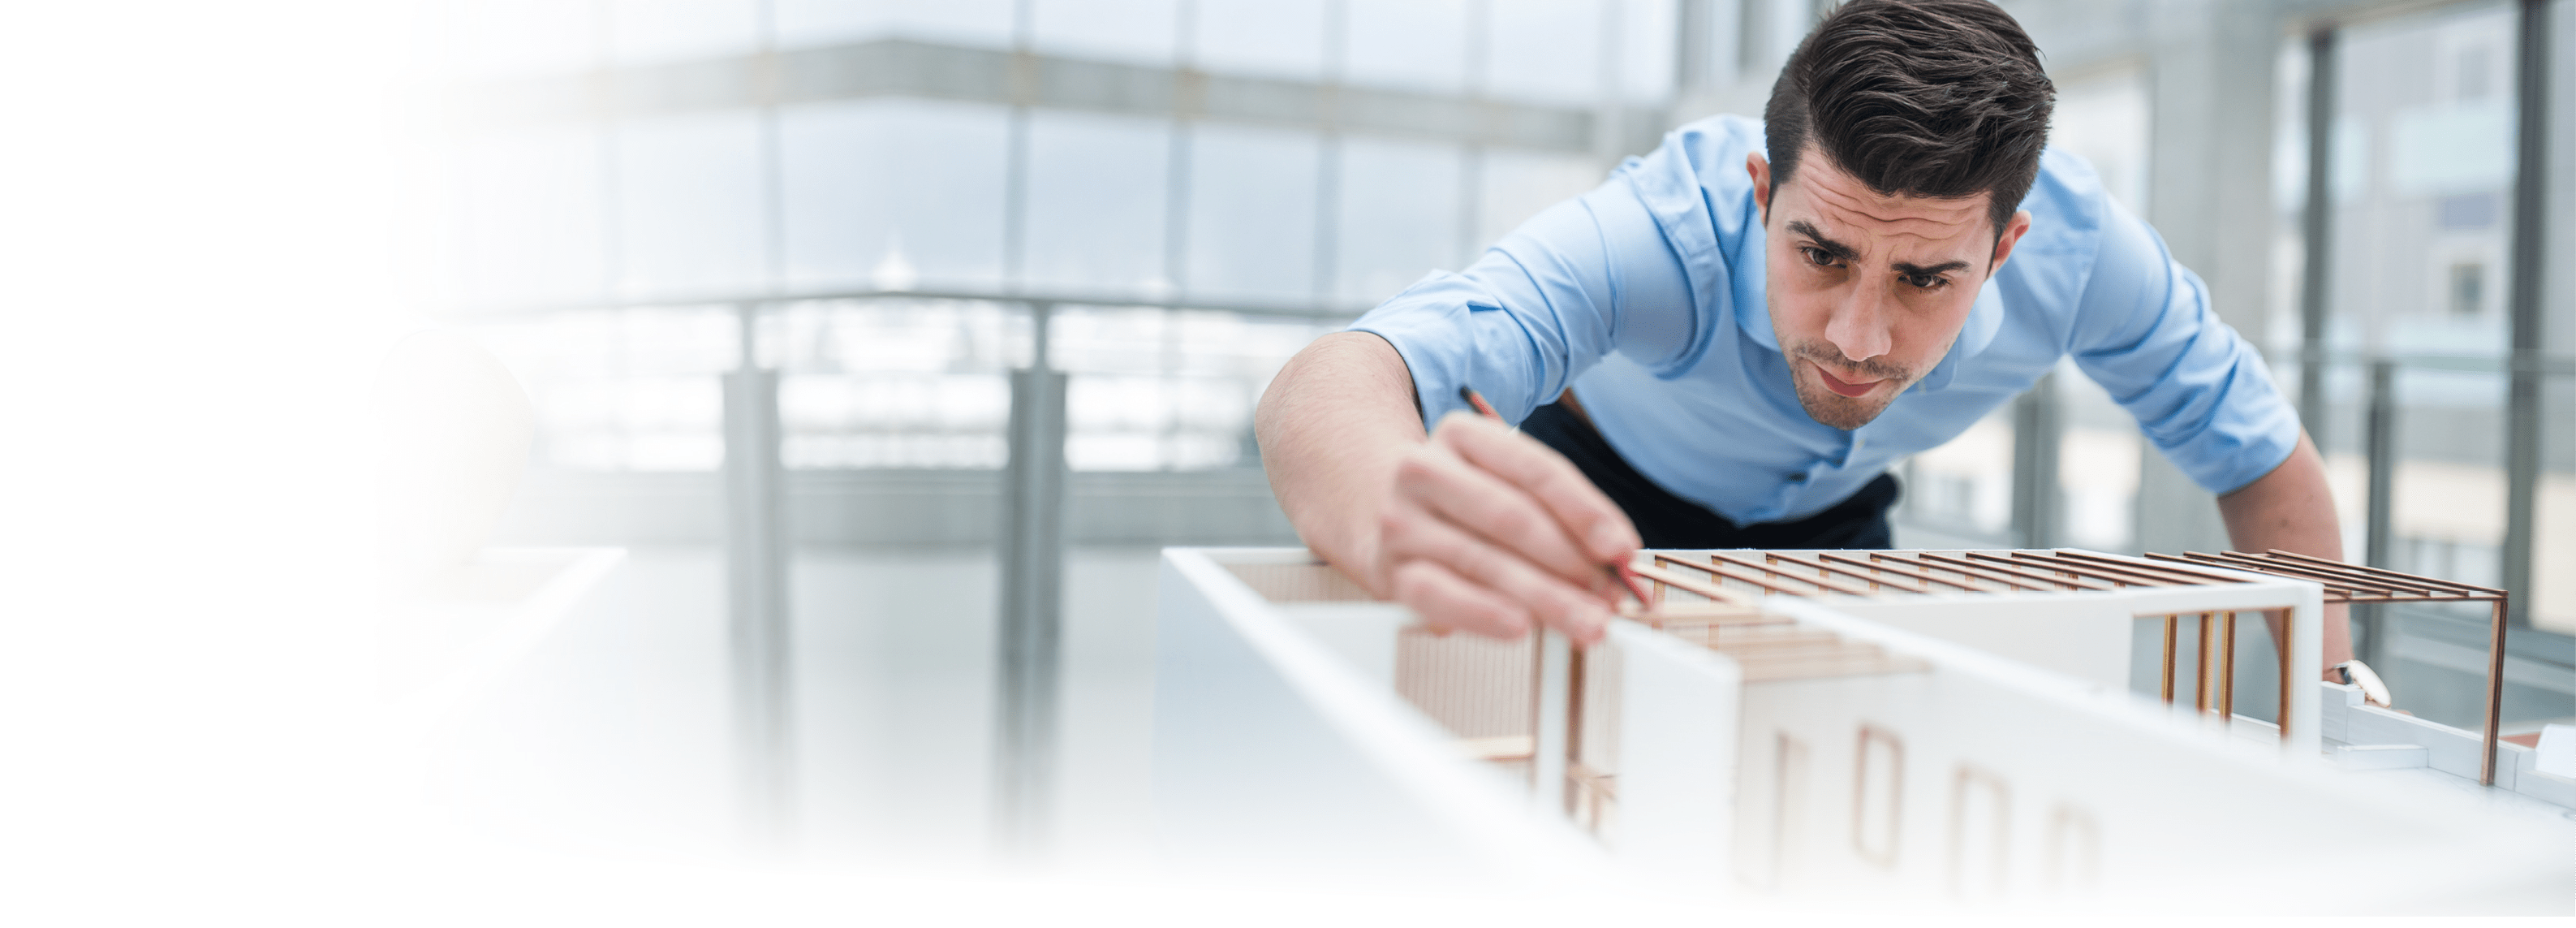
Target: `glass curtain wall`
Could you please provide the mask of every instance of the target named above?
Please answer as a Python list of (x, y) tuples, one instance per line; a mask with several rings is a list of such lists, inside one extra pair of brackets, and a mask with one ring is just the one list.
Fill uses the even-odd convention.
[[(2509, 3), (2475, 1), (2346, 26), (2336, 36), (2331, 144), (2323, 419), (2313, 430), (2326, 456), (2352, 560), (2367, 556), (2373, 402), (2386, 403), (2389, 503), (2385, 566), (2483, 585), (2503, 585), (2508, 522), (2507, 415), (2518, 100), (2518, 9)], [(2485, 656), (2485, 607), (2384, 606), (2384, 641), (2361, 646), (2388, 661), (2383, 672), (2422, 714), (2476, 729)], [(2576, 567), (2576, 458), (2565, 435), (2576, 378), (2562, 371), (2544, 378), (2541, 469), (2529, 617), (2534, 630), (2564, 635), (2576, 630), (2567, 577)], [(2286, 45), (2278, 169), (2283, 256), (2268, 342), (2285, 383), (2299, 363), (2300, 227), (2308, 188), (2308, 40), (2300, 36)], [(2517, 634), (2508, 648), (2505, 723), (2508, 733), (2564, 719), (2576, 708), (2576, 681), (2562, 637)], [(2544, 333), (2551, 371), (2564, 369), (2576, 304), (2544, 281)], [(2569, 165), (2570, 66), (2553, 61), (2552, 164)], [(2564, 190), (2545, 189), (2543, 221), (2552, 255), (2573, 255), (2564, 239), (2576, 211)], [(2569, 6), (2556, 3), (2555, 48), (2567, 48)], [(2553, 187), (2569, 171), (2552, 168)]]
[[(1251, 405), (1281, 363), (1306, 341), (1437, 269), (1454, 269), (1536, 210), (1596, 185), (1632, 136), (1651, 142), (1673, 88), (1673, 4), (1662, 0), (1062, 0), (848, 3), (819, 0), (494, 0), (443, 7), (454, 116), (443, 302), (484, 311), (478, 330), (525, 377), (541, 411), (541, 463), (578, 471), (706, 471), (719, 463), (717, 373), (737, 364), (736, 302), (766, 301), (757, 336), (763, 363), (783, 365), (788, 465), (801, 468), (989, 468), (1002, 463), (1007, 367), (1028, 363), (1025, 314), (1008, 300), (865, 298), (878, 290), (997, 297), (1020, 293), (1078, 294), (1110, 304), (1057, 308), (1051, 362), (1071, 373), (1069, 457), (1076, 470), (1168, 470), (1251, 465)], [(1375, 130), (1213, 98), (1222, 93), (1312, 94), (1322, 86), (1436, 113), (1492, 104), (1573, 129), (1534, 141), (1456, 130)], [(1005, 75), (1014, 50), (1042, 62), (1034, 103), (973, 74)], [(1179, 308), (1119, 308), (1119, 298), (1181, 304)], [(765, 73), (790, 89), (764, 98)], [(1305, 316), (1232, 311), (1282, 306)]]

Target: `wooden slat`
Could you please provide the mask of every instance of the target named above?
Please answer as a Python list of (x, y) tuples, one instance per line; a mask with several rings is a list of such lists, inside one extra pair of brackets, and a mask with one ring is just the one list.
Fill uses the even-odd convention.
[(1775, 560), (1839, 574), (1867, 583), (1911, 593), (1929, 593), (1928, 589), (1884, 576), (1886, 568), (1877, 568), (1878, 573), (1872, 573), (1866, 564), (1862, 569), (1836, 565), (1824, 560), (1807, 560), (1795, 555), (1783, 553), (1774, 553), (1769, 556)]
[(1766, 615), (1757, 607), (1718, 602), (1669, 602), (1650, 606), (1623, 603), (1619, 615), (1655, 628), (1666, 630), (1691, 627), (1770, 624), (1788, 622), (1786, 618)]
[[(1720, 561), (1751, 569), (1760, 570), (1778, 576), (1783, 576), (1812, 585), (1821, 590), (1828, 590), (1856, 596), (1869, 596), (1876, 595), (1875, 591), (1833, 580), (1827, 577), (1818, 576), (1812, 577), (1793, 572), (1783, 571), (1769, 564), (1756, 562), (1724, 553), (1712, 553), (1712, 562)], [(1769, 555), (1774, 559), (1780, 559), (1779, 555)]]
[(2315, 577), (2274, 570), (2259, 569), (2256, 565), (2245, 564), (2211, 555), (2192, 552), (2194, 559), (2152, 552), (2146, 556), (2162, 561), (2171, 561), (2198, 564), (2212, 564), (2272, 576), (2316, 581), (2322, 584), (2331, 602), (2350, 602), (2356, 591), (2348, 587), (2322, 581)]
[(1676, 633), (1698, 630), (1787, 624), (1791, 620), (1785, 617), (1763, 614), (1746, 614), (1723, 616), (1687, 616), (1664, 618), (1651, 613), (1630, 617), (1657, 630)]
[[(1758, 599), (1714, 584), (1704, 583), (1656, 566), (1641, 566), (1632, 568), (1634, 574), (1718, 601), (1734, 605), (1758, 608)], [(1659, 553), (1655, 558), (1659, 563), (1667, 559)]]
[[(1731, 566), (1731, 562), (1714, 561), (1702, 564), (1685, 558), (1658, 553), (1653, 556), (1656, 561), (1705, 572), (1714, 576), (1750, 584), (1774, 594), (1797, 596), (1811, 596), (1815, 591), (1785, 586), (1766, 579), (1759, 573), (1749, 573), (1737, 566)], [(1795, 582), (1817, 587), (1822, 591), (1831, 588), (1786, 574)]]
[[(2059, 591), (2062, 585), (2053, 581), (2035, 581), (1990, 570), (1947, 556), (1920, 553), (1907, 562), (1924, 565), (1927, 570), (1946, 570), (2005, 584), (2017, 591)], [(1905, 558), (1873, 553), (1873, 559), (1906, 560)]]
[[(2000, 557), (1982, 552), (1966, 552), (1964, 559), (1992, 565), (1988, 569), (2004, 571), (2034, 581), (2094, 590), (2114, 590), (2117, 586), (2089, 577), (2061, 577), (2019, 569), (2022, 563), (2006, 557)], [(1940, 556), (1926, 555), (1927, 559)]]
[(2092, 562), (2104, 562), (2133, 569), (2154, 571), (2185, 579), (2195, 585), (2235, 584), (2249, 582), (2245, 579), (2194, 568), (2201, 566), (2197, 563), (2151, 552), (2143, 555), (2144, 563), (2124, 557), (2113, 557), (2074, 552), (2058, 552), (2061, 556)]
[(1790, 659), (1839, 655), (1849, 650), (1850, 646), (1838, 640), (1799, 642), (1758, 643), (1717, 640), (1703, 644), (1714, 651), (1753, 658), (1772, 659)]
[(2240, 578), (2154, 563), (2143, 563), (2125, 558), (2059, 550), (2054, 556), (2090, 563), (2101, 564), (2117, 568), (2173, 577), (2191, 585), (2236, 584), (2248, 582)]
[[(2365, 594), (2381, 591), (2395, 592), (2404, 589), (2393, 587), (2355, 587), (2346, 577), (2328, 573), (2312, 571), (2285, 564), (2266, 564), (2259, 559), (2248, 556), (2230, 557), (2223, 554), (2215, 555), (2202, 552), (2185, 551), (2185, 556), (2207, 563), (2214, 563), (2267, 574), (2317, 582), (2331, 590), (2348, 594)], [(2430, 597), (2430, 590), (2422, 590), (2421, 595)]]
[(2131, 586), (2202, 586), (2208, 584), (2195, 578), (2180, 578), (2158, 574), (2149, 570), (2132, 570), (2119, 566), (2061, 557), (2052, 552), (2013, 551), (2010, 555), (2016, 563), (2045, 566), (2049, 570), (2060, 571)]
[(1735, 579), (1760, 588), (1767, 594), (1773, 593), (1794, 595), (1801, 591), (1755, 576), (1742, 576), (1716, 563), (1703, 563), (1679, 556), (1655, 552), (1652, 559), (1660, 564), (1666, 564), (1703, 572), (1720, 579)]
[(1569, 780), (1583, 788), (1591, 790), (1598, 794), (1599, 798), (1606, 800), (1615, 800), (1616, 796), (1615, 788), (1616, 774), (1599, 771), (1579, 762), (1569, 761), (1566, 774)]
[(1671, 620), (1697, 619), (1702, 618), (1727, 619), (1740, 616), (1761, 616), (1759, 607), (1718, 602), (1670, 602), (1644, 607), (1623, 601), (1622, 608), (1641, 616), (1650, 616)]
[(2207, 556), (2202, 556), (2198, 559), (2177, 555), (2155, 552), (2147, 552), (2142, 555), (2145, 559), (2161, 563), (2184, 564), (2199, 566), (2219, 566), (2259, 573), (2264, 571), (2252, 571), (2248, 568), (2241, 567)]
[(1841, 639), (1832, 632), (1807, 626), (1784, 623), (1780, 625), (1726, 629), (1715, 633), (1729, 641), (1762, 642), (1769, 641), (1788, 642), (1836, 641)]
[(1532, 755), (1534, 738), (1529, 735), (1508, 735), (1493, 737), (1458, 739), (1455, 744), (1461, 753), (1473, 760), (1490, 761), (1526, 760)]
[[(1863, 560), (1829, 552), (1822, 552), (1817, 555), (1820, 560), (1857, 566), (1876, 571), (1892, 572), (1928, 584), (1936, 584), (1973, 592), (1990, 592), (1971, 582), (1940, 577), (1925, 569), (1900, 565), (1899, 559), (1891, 558), (1883, 560)], [(1934, 592), (1927, 587), (1918, 591), (1928, 593)]]
[(2293, 560), (2381, 579), (2400, 579), (2411, 582), (2449, 588), (2454, 590), (2508, 596), (2508, 591), (2388, 570), (2371, 566), (2332, 561), (2323, 558), (2277, 549), (2268, 549), (2266, 553), (2271, 557)]
[(2184, 556), (2202, 563), (2219, 564), (2253, 572), (2310, 579), (2358, 592), (2377, 590), (2398, 591), (2413, 591), (2428, 596), (2436, 590), (2433, 586), (2426, 584), (2399, 585), (2382, 582), (2356, 583), (2355, 578), (2343, 572), (2273, 560), (2233, 551), (2214, 553), (2185, 551)]
[[(1738, 558), (1722, 553), (1712, 552), (1709, 557), (1709, 564), (1713, 566), (1732, 566), (1754, 571), (1766, 579), (1762, 581), (1767, 590), (1792, 595), (1805, 595), (1809, 590), (1793, 588), (1783, 589), (1769, 586), (1770, 580), (1783, 579), (1789, 582), (1806, 585), (1816, 591), (1843, 592), (1834, 589), (1818, 579), (1787, 571), (1771, 565)], [(1749, 578), (1741, 578), (1753, 583)]]

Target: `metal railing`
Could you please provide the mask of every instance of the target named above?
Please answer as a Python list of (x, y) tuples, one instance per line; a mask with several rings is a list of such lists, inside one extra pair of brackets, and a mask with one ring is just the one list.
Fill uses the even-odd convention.
[[(2397, 497), (2396, 474), (2401, 457), (2399, 375), (2404, 370), (2489, 374), (2506, 378), (2508, 391), (2519, 391), (2526, 379), (2533, 384), (2527, 404), (2538, 406), (2542, 384), (2554, 378), (2576, 378), (2576, 359), (2523, 353), (2519, 357), (2403, 356), (2313, 356), (2302, 359), (2302, 368), (2317, 372), (2314, 379), (2322, 385), (2329, 367), (2358, 367), (2366, 372), (2362, 444), (2366, 479), (2362, 562), (2370, 567), (2420, 570), (2421, 565), (2400, 565), (2395, 519)], [(2499, 553), (2499, 585), (2513, 594), (2509, 625), (2527, 630), (2532, 625), (2536, 571), (2537, 490), (2545, 467), (2534, 435), (2520, 439), (2508, 434), (2503, 468), (2507, 489), (2503, 512), (2507, 526)], [(2366, 661), (2387, 661), (2390, 617), (2385, 606), (2357, 608), (2355, 618), (2360, 626), (2360, 656)], [(2509, 415), (2506, 425), (2509, 433), (2524, 426)], [(2514, 446), (2529, 443), (2530, 454), (2516, 454)], [(2504, 408), (2519, 406), (2508, 397)]]
[(802, 304), (857, 301), (951, 301), (1014, 306), (1028, 315), (1027, 365), (1011, 369), (999, 541), (1002, 589), (998, 636), (993, 774), (996, 845), (1017, 856), (1044, 853), (1054, 777), (1062, 630), (1062, 573), (1066, 500), (1069, 375), (1054, 364), (1053, 324), (1060, 306), (1211, 312), (1331, 323), (1356, 318), (1365, 306), (1155, 298), (1112, 293), (908, 289), (688, 296), (620, 303), (522, 306), (455, 313), (456, 322), (488, 322), (567, 312), (679, 307), (720, 308), (733, 314), (738, 340), (735, 368), (722, 374), (722, 466), (732, 713), (740, 804), (748, 835), (757, 845), (778, 846), (796, 817), (795, 747), (791, 733), (789, 551), (784, 495), (787, 479), (780, 403), (781, 371), (763, 364), (760, 317)]

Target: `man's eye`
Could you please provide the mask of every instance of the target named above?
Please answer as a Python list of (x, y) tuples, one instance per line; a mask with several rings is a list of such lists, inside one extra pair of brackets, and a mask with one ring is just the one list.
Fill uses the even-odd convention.
[(1813, 247), (1801, 247), (1801, 251), (1814, 265), (1828, 267), (1836, 265), (1836, 260), (1832, 254), (1821, 249)]
[(1939, 289), (1948, 284), (1948, 278), (1938, 275), (1909, 275), (1906, 279), (1907, 283), (1919, 289), (1929, 291)]

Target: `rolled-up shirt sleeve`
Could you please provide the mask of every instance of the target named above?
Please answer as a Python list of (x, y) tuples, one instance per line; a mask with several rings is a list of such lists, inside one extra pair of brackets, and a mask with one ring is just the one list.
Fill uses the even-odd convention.
[(1462, 386), (1475, 388), (1508, 421), (1516, 424), (1612, 351), (1626, 351), (1650, 362), (1688, 346), (1694, 323), (1688, 279), (1682, 265), (1624, 176), (1615, 176), (1595, 190), (1541, 212), (1491, 248), (1461, 273), (1435, 272), (1364, 315), (1349, 328), (1382, 336), (1400, 353), (1410, 372), (1427, 426), (1451, 411), (1468, 408), (1459, 395)]
[(2069, 349), (2077, 364), (2137, 420), (2145, 437), (2201, 487), (2219, 495), (2232, 492), (2271, 472), (2294, 451), (2302, 430), (2295, 409), (2286, 402), (2257, 350), (2213, 312), (2205, 283), (2174, 260), (2159, 237), (2143, 222), (2114, 206), (2106, 219), (2099, 251), (2070, 332)]

